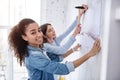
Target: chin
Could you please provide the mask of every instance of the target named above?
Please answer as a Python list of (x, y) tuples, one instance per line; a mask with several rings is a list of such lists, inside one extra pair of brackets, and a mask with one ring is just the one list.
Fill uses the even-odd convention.
[(57, 38), (55, 37), (57, 36), (53, 37), (53, 39)]
[(42, 45), (43, 43), (43, 41), (39, 42), (39, 45)]

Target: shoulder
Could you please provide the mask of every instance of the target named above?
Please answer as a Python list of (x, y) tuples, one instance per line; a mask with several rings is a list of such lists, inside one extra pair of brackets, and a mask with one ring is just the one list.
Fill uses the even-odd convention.
[(42, 53), (46, 51), (40, 48), (36, 48), (29, 46), (28, 45), (27, 50), (29, 55), (34, 56), (42, 56), (44, 54)]

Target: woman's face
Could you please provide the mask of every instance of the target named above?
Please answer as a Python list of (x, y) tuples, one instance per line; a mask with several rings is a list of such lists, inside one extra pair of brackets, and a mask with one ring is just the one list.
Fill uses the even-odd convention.
[(56, 35), (54, 28), (50, 25), (48, 25), (47, 28), (46, 35), (47, 39), (53, 39), (57, 36)]
[(43, 42), (43, 35), (40, 28), (37, 23), (33, 23), (29, 24), (26, 28), (25, 33), (27, 35), (23, 35), (22, 38), (26, 41), (27, 41), (29, 45), (36, 47), (39, 47)]

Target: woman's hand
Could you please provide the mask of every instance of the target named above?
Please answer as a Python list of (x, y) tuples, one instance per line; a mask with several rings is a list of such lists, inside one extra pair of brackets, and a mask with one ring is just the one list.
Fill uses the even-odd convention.
[(98, 39), (96, 39), (92, 48), (90, 52), (88, 53), (90, 57), (91, 57), (97, 54), (100, 50), (101, 49), (100, 44), (100, 40)]
[(78, 44), (72, 48), (73, 53), (74, 51), (78, 51), (78, 50), (81, 46), (82, 45)]
[(78, 24), (80, 24), (80, 19), (83, 13), (84, 14), (88, 8), (88, 6), (84, 4), (82, 6), (85, 8), (83, 9), (78, 9), (78, 18), (77, 16), (78, 20)]
[(85, 8), (83, 9), (79, 9), (78, 13), (79, 11), (79, 15), (81, 15), (85, 13), (87, 11), (88, 7), (87, 5), (83, 4), (81, 5)]

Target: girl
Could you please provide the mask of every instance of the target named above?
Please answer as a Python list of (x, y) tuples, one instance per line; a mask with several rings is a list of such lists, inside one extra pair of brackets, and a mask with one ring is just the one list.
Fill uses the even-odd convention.
[(42, 31), (44, 36), (43, 37), (44, 46), (45, 50), (49, 53), (53, 53), (59, 55), (63, 55), (64, 58), (71, 54), (71, 52), (72, 54), (74, 50), (75, 52), (80, 46), (78, 43), (74, 48), (70, 49), (67, 53), (66, 51), (71, 47), (75, 40), (75, 36), (77, 35), (75, 31), (73, 33), (66, 42), (67, 43), (65, 43), (62, 45), (60, 45), (62, 41), (62, 39), (63, 41), (65, 37), (66, 38), (69, 33), (74, 29), (77, 24), (77, 19), (78, 21), (78, 25), (80, 26), (79, 20), (83, 13), (86, 13), (84, 12), (88, 9), (87, 5), (83, 5), (85, 4), (81, 5), (85, 8), (83, 9), (79, 9), (78, 13), (78, 17), (77, 18), (67, 30), (60, 35), (61, 36), (56, 37), (56, 34), (54, 29), (50, 23), (47, 23), (40, 26), (41, 30)]
[[(42, 48), (45, 47), (41, 44), (43, 44), (43, 35), (40, 28), (36, 22), (34, 20), (30, 19), (23, 19), (14, 27), (13, 28), (10, 33), (8, 38), (11, 49), (14, 51), (15, 56), (18, 60), (21, 66), (24, 62), (26, 67), (27, 68), (30, 79), (31, 80), (54, 80), (53, 75), (54, 74), (59, 74), (64, 75), (69, 73), (79, 66), (80, 65), (85, 61), (91, 57), (95, 55), (99, 52), (100, 48), (100, 41), (98, 40), (96, 40), (94, 44), (92, 49), (86, 54), (83, 57), (79, 58), (72, 62), (66, 62), (65, 64), (53, 61), (47, 56), (46, 51)], [(79, 25), (76, 29), (76, 33), (78, 33), (78, 28), (80, 31), (80, 29)]]

